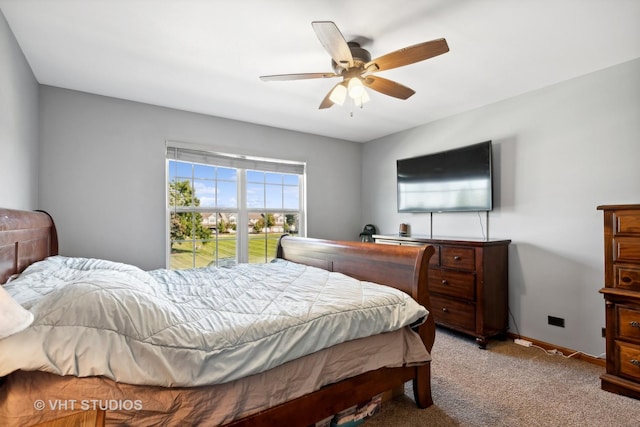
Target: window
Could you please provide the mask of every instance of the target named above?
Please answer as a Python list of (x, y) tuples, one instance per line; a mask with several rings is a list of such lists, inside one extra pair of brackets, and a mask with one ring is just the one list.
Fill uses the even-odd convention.
[(172, 270), (213, 265), (221, 266), (235, 264), (239, 262), (267, 262), (275, 258), (278, 238), (284, 233), (304, 235), (304, 164), (268, 159), (248, 158), (170, 146), (167, 151), (168, 183), (168, 228), (169, 236), (168, 265)]

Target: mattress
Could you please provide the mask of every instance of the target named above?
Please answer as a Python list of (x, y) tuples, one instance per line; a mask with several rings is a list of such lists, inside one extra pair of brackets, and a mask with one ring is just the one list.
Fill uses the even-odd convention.
[(419, 365), (429, 361), (430, 357), (418, 335), (406, 326), (400, 330), (346, 342), (306, 356), (261, 373), (215, 386), (169, 388), (118, 383), (104, 377), (79, 378), (43, 372), (18, 371), (11, 374), (0, 388), (0, 418), (5, 426), (22, 426), (46, 421), (84, 410), (98, 408), (106, 409), (107, 425), (121, 425), (144, 426), (220, 425), (298, 397), (340, 380), (383, 367)]
[(428, 312), (406, 294), (396, 289), (358, 280), (342, 274), (281, 260), (267, 264), (242, 264), (233, 268), (143, 271), (131, 265), (102, 260), (56, 256), (30, 265), (19, 277), (4, 287), (21, 305), (33, 313), (35, 320), (27, 329), (0, 341), (0, 377), (18, 370), (37, 370), (78, 377), (101, 376), (121, 383), (170, 387), (190, 387), (225, 383), (260, 373), (334, 345), (419, 324)]

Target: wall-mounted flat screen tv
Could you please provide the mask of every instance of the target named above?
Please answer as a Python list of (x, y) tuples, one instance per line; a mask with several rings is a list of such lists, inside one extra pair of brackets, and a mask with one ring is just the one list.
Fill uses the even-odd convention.
[(397, 160), (397, 198), (398, 212), (434, 212), (463, 211), (491, 211), (493, 207), (492, 196), (492, 145), (490, 140), (481, 143), (436, 153), (405, 159)]

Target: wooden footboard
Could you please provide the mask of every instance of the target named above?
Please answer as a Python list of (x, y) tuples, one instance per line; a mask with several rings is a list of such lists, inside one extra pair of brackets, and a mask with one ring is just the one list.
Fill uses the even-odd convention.
[[(427, 286), (428, 263), (435, 250), (432, 246), (419, 247), (380, 245), (369, 243), (326, 240), (285, 236), (280, 239), (278, 246), (277, 257), (299, 263), (342, 273), (360, 280), (373, 282), (393, 287), (403, 291), (429, 310), (431, 306)], [(428, 321), (419, 331), (427, 350), (431, 351), (435, 334), (434, 321)]]

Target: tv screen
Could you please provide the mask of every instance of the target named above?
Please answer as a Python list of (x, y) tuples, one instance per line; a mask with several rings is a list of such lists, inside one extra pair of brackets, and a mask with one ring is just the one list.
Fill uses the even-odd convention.
[(493, 209), (492, 198), (492, 149), (491, 140), (476, 144), (456, 149), (405, 159), (397, 160), (397, 196), (398, 212), (436, 212), (459, 211), (489, 211)]

